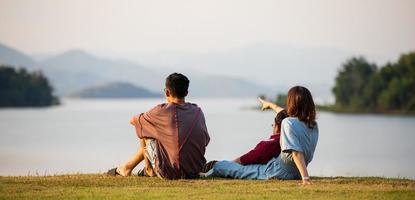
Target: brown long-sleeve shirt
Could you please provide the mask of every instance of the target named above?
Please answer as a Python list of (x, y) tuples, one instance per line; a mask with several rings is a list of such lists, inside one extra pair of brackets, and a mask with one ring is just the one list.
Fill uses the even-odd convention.
[(136, 132), (139, 138), (154, 138), (157, 142), (157, 152), (156, 169), (162, 177), (168, 179), (191, 178), (196, 178), (206, 162), (204, 155), (205, 151), (210, 139), (206, 125), (204, 116), (202, 111), (196, 104), (188, 103), (181, 105), (170, 103), (164, 103), (156, 106), (149, 111), (136, 116), (132, 122), (135, 127)]

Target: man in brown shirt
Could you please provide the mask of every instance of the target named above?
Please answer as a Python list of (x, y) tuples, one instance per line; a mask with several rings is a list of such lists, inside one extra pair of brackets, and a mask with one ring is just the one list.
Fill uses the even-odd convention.
[(165, 94), (167, 102), (156, 106), (149, 111), (132, 117), (130, 122), (135, 128), (136, 133), (140, 140), (140, 148), (130, 160), (124, 164), (116, 168), (109, 170), (108, 174), (113, 175), (130, 176), (132, 171), (140, 162), (144, 160), (145, 166), (141, 174), (148, 176), (158, 176), (165, 179), (196, 178), (206, 162), (204, 155), (206, 147), (210, 139), (205, 122), (205, 119), (202, 110), (195, 104), (185, 102), (185, 98), (188, 93), (189, 80), (184, 75), (177, 73), (173, 73), (166, 78), (165, 89)]

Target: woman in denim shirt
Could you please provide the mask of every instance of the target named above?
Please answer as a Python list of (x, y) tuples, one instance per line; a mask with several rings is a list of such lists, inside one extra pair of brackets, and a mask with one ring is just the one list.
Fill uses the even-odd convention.
[[(307, 165), (311, 162), (317, 144), (319, 133), (317, 124), (315, 120), (316, 116), (315, 105), (311, 94), (307, 88), (300, 86), (295, 86), (289, 90), (287, 97), (287, 110), (289, 117), (283, 120), (281, 130), (281, 137), (280, 141), (281, 147), (281, 152), (278, 157), (274, 157), (266, 164), (241, 165), (231, 161), (220, 161), (215, 163), (210, 170), (205, 173), (201, 173), (202, 176), (209, 177), (221, 177), (243, 179), (269, 179), (273, 178), (280, 179), (302, 179), (302, 184), (312, 184), (307, 169)], [(262, 105), (262, 109), (272, 109), (277, 113), (284, 109), (277, 105), (267, 101), (260, 99)]]

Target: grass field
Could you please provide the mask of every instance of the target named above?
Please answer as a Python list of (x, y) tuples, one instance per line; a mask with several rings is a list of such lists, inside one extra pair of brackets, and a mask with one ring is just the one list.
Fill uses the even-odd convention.
[(180, 180), (171, 181), (135, 176), (126, 178), (120, 177), (109, 177), (104, 175), (90, 174), (80, 175), (45, 176), (0, 177), (0, 199), (118, 199), (285, 199), (400, 199), (415, 199), (415, 181), (404, 179), (390, 179), (366, 177), (358, 178), (324, 178), (314, 177), (312, 186), (300, 186), (298, 181), (290, 181), (272, 180), (262, 181), (218, 179)]

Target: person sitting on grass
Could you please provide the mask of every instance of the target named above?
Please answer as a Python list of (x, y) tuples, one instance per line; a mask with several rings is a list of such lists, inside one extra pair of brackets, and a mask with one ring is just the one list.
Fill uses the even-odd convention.
[(143, 159), (145, 165), (138, 175), (151, 176), (157, 176), (164, 179), (197, 178), (206, 161), (204, 154), (210, 139), (206, 125), (204, 115), (200, 108), (195, 104), (186, 102), (185, 99), (188, 93), (189, 81), (186, 76), (179, 73), (174, 73), (169, 75), (166, 79), (164, 92), (166, 97), (167, 103), (163, 103), (156, 106), (149, 111), (132, 117), (130, 122), (135, 128), (136, 133), (139, 138), (140, 147), (130, 160), (124, 164), (112, 169), (107, 172), (108, 175), (130, 176), (133, 170)]
[[(316, 120), (316, 116), (315, 105), (311, 93), (307, 88), (300, 86), (295, 86), (289, 90), (287, 97), (287, 109), (288, 117), (282, 121), (281, 128), (281, 152), (279, 156), (273, 158), (265, 164), (259, 164), (241, 165), (235, 162), (227, 161), (209, 162), (200, 173), (201, 177), (219, 177), (243, 179), (282, 179), (286, 180), (293, 179), (302, 179), (302, 184), (307, 185), (312, 183), (308, 173), (307, 166), (313, 158), (318, 139), (319, 132)], [(270, 108), (277, 112), (277, 113), (284, 109), (273, 103), (261, 99), (262, 107), (264, 109)]]
[(233, 161), (242, 165), (257, 164), (266, 164), (271, 158), (276, 157), (280, 154), (281, 149), (280, 144), (280, 138), (281, 124), (282, 120), (289, 116), (288, 115), (285, 109), (277, 113), (276, 117), (274, 119), (273, 132), (269, 139), (262, 141), (255, 146), (255, 148), (250, 151), (242, 156)]

